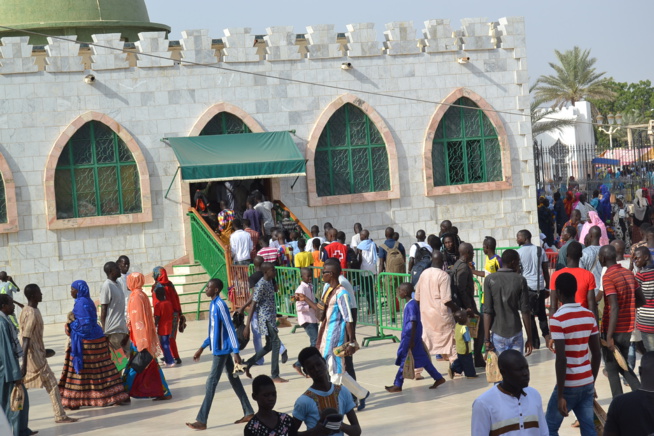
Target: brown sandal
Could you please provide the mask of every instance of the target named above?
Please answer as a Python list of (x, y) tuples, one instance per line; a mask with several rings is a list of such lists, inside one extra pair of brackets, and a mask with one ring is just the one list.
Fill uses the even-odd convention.
[(195, 421), (197, 422), (189, 423), (187, 421), (186, 425), (190, 428), (196, 430), (206, 430), (207, 428), (206, 424), (202, 424), (202, 423)]

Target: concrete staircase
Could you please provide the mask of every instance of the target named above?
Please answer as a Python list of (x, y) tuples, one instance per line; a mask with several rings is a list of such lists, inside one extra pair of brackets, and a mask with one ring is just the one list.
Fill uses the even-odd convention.
[(172, 266), (173, 272), (169, 277), (170, 281), (174, 284), (180, 299), (183, 311), (188, 321), (199, 319), (206, 319), (210, 301), (203, 292), (201, 296), (200, 310), (203, 311), (198, 319), (196, 315), (198, 298), (198, 292), (202, 292), (209, 278), (204, 268), (198, 263), (192, 264), (181, 264)]

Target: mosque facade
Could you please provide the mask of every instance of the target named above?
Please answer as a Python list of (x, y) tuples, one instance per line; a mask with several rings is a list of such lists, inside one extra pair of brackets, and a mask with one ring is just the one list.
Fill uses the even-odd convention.
[[(0, 205), (0, 264), (19, 284), (38, 283), (45, 294), (41, 308), (46, 323), (63, 322), (72, 305), (68, 292), (74, 279), (87, 279), (95, 296), (105, 278), (101, 266), (125, 253), (132, 259), (132, 269), (143, 272), (193, 254), (187, 212), (192, 203), (192, 184), (176, 174), (180, 165), (169, 143), (161, 139), (227, 133), (287, 132), (306, 161), (306, 175), (262, 180), (269, 196), (282, 201), (308, 226), (328, 221), (351, 236), (353, 222), (360, 222), (379, 240), (386, 226), (394, 226), (407, 246), (419, 228), (435, 234), (442, 219), (452, 219), (463, 238), (479, 247), (486, 234), (496, 237), (499, 246), (513, 245), (516, 232), (525, 227), (536, 233), (537, 223), (524, 22), (523, 18), (465, 19), (454, 29), (448, 20), (428, 19), (420, 29), (410, 22), (386, 23), (381, 41), (373, 24), (313, 25), (301, 30), (286, 26), (270, 27), (265, 35), (254, 35), (249, 28), (228, 28), (219, 37), (202, 30), (187, 30), (174, 42), (165, 26), (148, 23), (147, 10), (136, 22), (114, 17), (112, 25), (90, 29), (79, 24), (90, 17), (29, 27), (26, 18), (0, 24), (17, 29), (0, 34), (0, 167), (2, 182)], [(21, 35), (21, 28), (46, 34), (60, 29), (62, 38)], [(84, 44), (88, 34), (97, 45)], [(129, 38), (117, 32), (124, 25)]]

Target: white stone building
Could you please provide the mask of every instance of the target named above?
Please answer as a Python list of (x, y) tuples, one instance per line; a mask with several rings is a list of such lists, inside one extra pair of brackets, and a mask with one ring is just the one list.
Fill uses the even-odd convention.
[[(386, 225), (394, 226), (407, 247), (419, 228), (437, 234), (440, 220), (452, 219), (463, 239), (479, 247), (485, 235), (494, 234), (500, 246), (513, 245), (519, 228), (537, 229), (524, 19), (502, 18), (495, 22), (481, 18), (462, 20), (461, 29), (452, 29), (448, 20), (427, 20), (419, 37), (412, 22), (389, 23), (380, 42), (371, 23), (347, 25), (347, 44), (340, 44), (335, 25), (308, 26), (306, 30), (306, 47), (298, 47), (293, 27), (270, 27), (264, 39), (266, 55), (262, 61), (249, 28), (226, 28), (219, 50), (207, 31), (183, 31), (180, 50), (166, 38), (165, 32), (143, 32), (135, 46), (136, 57), (106, 47), (124, 48), (119, 34), (94, 34), (94, 40), (105, 47), (85, 48), (74, 42), (50, 39), (43, 58), (26, 37), (3, 37), (0, 52), (0, 170), (4, 184), (5, 223), (0, 226), (0, 265), (21, 285), (38, 282), (44, 293), (42, 311), (46, 322), (62, 322), (71, 308), (70, 285), (76, 279), (87, 279), (95, 297), (104, 278), (102, 265), (124, 253), (130, 256), (134, 270), (146, 272), (192, 253), (187, 213), (191, 201), (190, 184), (177, 177), (164, 198), (179, 165), (174, 152), (161, 138), (197, 136), (213, 117), (226, 112), (240, 118), (251, 132), (296, 131), (292, 138), (307, 161), (307, 177), (272, 179), (269, 184), (273, 197), (280, 199), (308, 226), (329, 221), (350, 236), (353, 222), (359, 221), (379, 240)], [(336, 136), (319, 141), (326, 125), (335, 132), (365, 131), (364, 139), (348, 137), (346, 148), (340, 148)], [(368, 153), (367, 168), (358, 168), (353, 144)], [(484, 115), (475, 110), (448, 106), (457, 103), (479, 106)], [(333, 114), (350, 117), (328, 123)], [(345, 152), (345, 169), (336, 169)], [(437, 129), (443, 120), (452, 122), (442, 130)], [(341, 69), (342, 63), (351, 63), (351, 69)], [(332, 167), (320, 161), (329, 157)], [(204, 65), (185, 65), (184, 60)]]

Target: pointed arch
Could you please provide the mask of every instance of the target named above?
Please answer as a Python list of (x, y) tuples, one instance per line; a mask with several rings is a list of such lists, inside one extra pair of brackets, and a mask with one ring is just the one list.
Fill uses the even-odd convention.
[[(55, 142), (47, 158), (44, 176), (44, 184), (46, 207), (47, 226), (49, 230), (73, 228), (125, 224), (148, 222), (152, 221), (152, 210), (149, 175), (146, 160), (136, 141), (127, 130), (109, 116), (101, 113), (91, 111), (83, 114), (74, 120), (60, 135)], [(55, 176), (60, 157), (75, 134), (84, 126), (91, 122), (95, 122), (110, 129), (127, 148), (131, 154), (137, 170), (131, 177), (138, 176), (140, 193), (140, 212), (69, 218), (57, 218), (57, 202), (55, 188)], [(121, 160), (116, 156), (117, 161)]]
[[(321, 206), (372, 201), (376, 201), (400, 198), (399, 174), (397, 153), (395, 141), (390, 130), (379, 113), (363, 100), (353, 94), (345, 94), (332, 101), (323, 111), (316, 122), (311, 132), (307, 145), (306, 153), (307, 165), (307, 183), (309, 206)], [(336, 112), (347, 104), (351, 104), (362, 111), (378, 131), (385, 145), (388, 158), (388, 165), (390, 189), (382, 191), (323, 196), (318, 195), (315, 160), (320, 138), (329, 121)]]
[(15, 184), (13, 174), (3, 155), (0, 152), (0, 174), (1, 178), (0, 183), (4, 186), (0, 186), (3, 192), (0, 192), (0, 195), (4, 198), (0, 198), (0, 209), (4, 207), (4, 211), (0, 211), (0, 233), (11, 233), (19, 231)]
[[(472, 192), (510, 189), (512, 185), (510, 148), (505, 127), (500, 117), (491, 105), (479, 95), (468, 89), (462, 87), (456, 89), (451, 93), (439, 104), (428, 125), (425, 136), (423, 152), (423, 163), (425, 187), (425, 196), (431, 196), (451, 194), (465, 192)], [(451, 106), (462, 98), (472, 102), (483, 114), (482, 119), (490, 121), (496, 133), (501, 158), (501, 162), (497, 170), (501, 169), (501, 174), (493, 181), (483, 181), (479, 182), (451, 184), (435, 183), (434, 171), (448, 171), (448, 168), (434, 168), (432, 157), (434, 149), (434, 140), (438, 128)]]
[(234, 115), (242, 120), (244, 124), (248, 127), (251, 132), (256, 133), (260, 133), (264, 131), (257, 121), (250, 115), (239, 107), (228, 103), (220, 102), (208, 108), (195, 123), (188, 136), (199, 136), (202, 131), (213, 118), (220, 113), (225, 112)]

